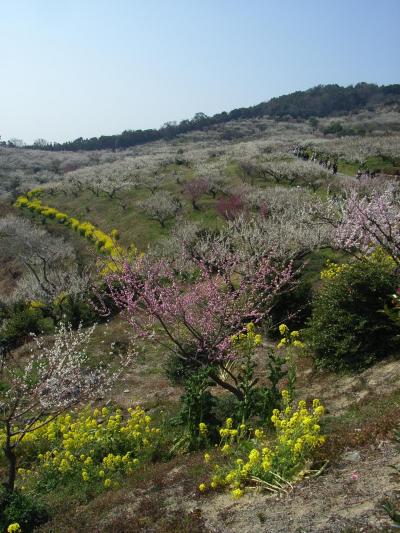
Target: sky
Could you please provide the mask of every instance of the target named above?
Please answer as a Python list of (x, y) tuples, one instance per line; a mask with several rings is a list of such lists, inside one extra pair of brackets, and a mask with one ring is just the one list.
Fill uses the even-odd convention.
[(327, 83), (348, 85), (363, 81), (381, 84), (400, 83), (400, 0), (154, 0), (0, 0), (0, 139), (19, 138), (30, 144), (37, 138), (60, 142), (77, 138), (119, 133), (127, 129), (157, 128), (167, 121), (192, 118), (197, 111), (208, 115), (257, 104), (273, 97)]

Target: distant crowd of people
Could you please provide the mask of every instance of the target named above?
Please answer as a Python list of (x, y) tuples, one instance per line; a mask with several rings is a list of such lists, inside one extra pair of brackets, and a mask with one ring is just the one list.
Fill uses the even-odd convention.
[(361, 179), (362, 177), (369, 178), (375, 178), (376, 174), (376, 171), (372, 170), (371, 172), (369, 169), (362, 170), (364, 169), (360, 168), (357, 170), (356, 177), (357, 179)]
[[(336, 156), (332, 156), (328, 154), (321, 152), (310, 152), (310, 150), (301, 146), (297, 146), (293, 148), (292, 152), (294, 156), (300, 158), (305, 161), (309, 161), (320, 164), (323, 167), (332, 172), (333, 175), (336, 175), (338, 171), (338, 160)], [(366, 178), (375, 178), (377, 174), (375, 170), (364, 169), (365, 162), (361, 161), (360, 166), (357, 171), (355, 176), (357, 179)]]
[(309, 161), (320, 164), (323, 167), (332, 172), (333, 175), (336, 175), (338, 171), (338, 162), (337, 158), (321, 152), (314, 152), (310, 153), (306, 148), (300, 146), (296, 146), (292, 151), (293, 155), (302, 159), (305, 161)]

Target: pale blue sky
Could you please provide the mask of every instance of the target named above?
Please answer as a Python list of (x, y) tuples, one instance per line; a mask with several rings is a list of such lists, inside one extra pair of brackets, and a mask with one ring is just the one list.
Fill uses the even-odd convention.
[(201, 111), (209, 115), (225, 110), (257, 104), (272, 97), (321, 84), (332, 83), (346, 85), (364, 81), (384, 84), (400, 82), (400, 0), (103, 0), (0, 0), (0, 134), (3, 139), (18, 137), (30, 142), (39, 137), (59, 141), (117, 133), (127, 129), (158, 127), (168, 120), (181, 120)]

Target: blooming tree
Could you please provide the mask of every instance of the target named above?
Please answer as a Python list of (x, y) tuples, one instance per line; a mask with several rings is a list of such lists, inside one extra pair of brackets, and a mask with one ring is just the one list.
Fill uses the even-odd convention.
[(198, 201), (202, 195), (208, 191), (209, 186), (206, 180), (201, 178), (192, 180), (186, 183), (184, 187), (184, 192), (185, 194), (191, 202), (192, 206), (194, 210), (199, 210)]
[(142, 176), (138, 183), (143, 188), (147, 189), (154, 195), (163, 185), (165, 180), (165, 176), (155, 172), (154, 174), (150, 174)]
[[(176, 274), (171, 265), (164, 261), (149, 264), (142, 258), (133, 265), (125, 264), (122, 271), (108, 277), (108, 286), (114, 301), (122, 310), (125, 317), (139, 335), (155, 340), (181, 360), (183, 364), (192, 369), (210, 365), (213, 370), (210, 375), (215, 383), (228, 390), (241, 399), (242, 395), (228, 367), (232, 357), (230, 349), (230, 335), (241, 330), (248, 321), (258, 322), (269, 313), (274, 297), (289, 286), (292, 276), (292, 265), (280, 266), (268, 259), (261, 260), (256, 268), (245, 276), (235, 276), (235, 263), (226, 262), (223, 269), (216, 273), (211, 272), (203, 263), (197, 263), (198, 275), (196, 280), (189, 284), (183, 277)], [(221, 371), (233, 379), (227, 380), (221, 377)]]
[[(48, 346), (36, 338), (36, 346), (27, 357), (3, 359), (0, 369), (0, 437), (3, 450), (8, 463), (8, 470), (6, 486), (11, 493), (14, 489), (17, 467), (17, 450), (26, 435), (42, 426), (47, 424), (61, 413), (82, 402), (103, 395), (115, 380), (116, 376), (109, 365), (94, 367), (88, 363), (88, 345), (95, 327), (85, 330), (79, 328), (76, 332), (62, 325), (55, 336), (51, 346)], [(122, 356), (119, 373), (130, 360), (130, 355)]]
[(175, 198), (167, 191), (158, 191), (153, 195), (146, 199), (138, 203), (138, 207), (151, 219), (159, 222), (160, 226), (165, 228), (165, 223), (169, 220), (174, 219), (181, 209), (180, 201)]
[(389, 188), (382, 193), (376, 192), (369, 197), (358, 195), (356, 191), (351, 192), (347, 199), (339, 207), (339, 219), (331, 221), (335, 228), (333, 241), (336, 246), (351, 252), (358, 251), (365, 253), (372, 251), (375, 247), (380, 246), (400, 265), (400, 198), (393, 188)]
[(10, 295), (9, 299), (27, 298), (51, 301), (62, 293), (77, 294), (83, 291), (87, 284), (87, 279), (79, 272), (73, 247), (62, 239), (51, 235), (45, 230), (36, 226), (29, 221), (13, 215), (9, 215), (0, 219), (0, 255), (4, 258), (16, 259), (22, 266), (23, 274), (15, 284), (14, 292)]
[(245, 210), (246, 206), (244, 201), (242, 197), (236, 194), (226, 197), (222, 197), (218, 200), (216, 208), (218, 212), (221, 216), (227, 220), (233, 220), (239, 216)]

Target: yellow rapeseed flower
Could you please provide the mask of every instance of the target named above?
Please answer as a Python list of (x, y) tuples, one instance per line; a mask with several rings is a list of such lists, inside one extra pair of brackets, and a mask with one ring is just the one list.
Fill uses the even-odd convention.
[(18, 533), (22, 531), (20, 526), (19, 523), (15, 522), (11, 524), (7, 527), (7, 533)]
[(244, 494), (244, 491), (242, 489), (238, 488), (237, 488), (233, 490), (232, 489), (231, 493), (233, 497), (237, 499), (241, 498)]
[(281, 335), (282, 336), (286, 334), (289, 330), (288, 326), (285, 324), (280, 324), (279, 327), (279, 331)]

